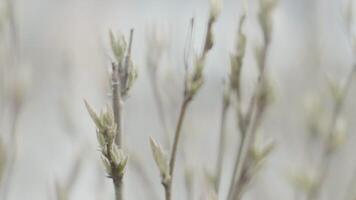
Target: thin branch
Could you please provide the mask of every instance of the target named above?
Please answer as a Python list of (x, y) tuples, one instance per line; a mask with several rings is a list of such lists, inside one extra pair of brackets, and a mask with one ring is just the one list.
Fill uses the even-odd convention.
[(122, 107), (123, 102), (121, 94), (121, 86), (119, 78), (119, 68), (118, 64), (114, 63), (112, 63), (112, 102), (114, 117), (115, 122), (117, 126), (115, 137), (115, 142), (118, 147), (121, 147), (122, 143)]
[(218, 193), (221, 181), (221, 180), (223, 165), (224, 151), (226, 139), (226, 122), (227, 112), (230, 105), (230, 92), (228, 88), (227, 90), (223, 96), (223, 101), (220, 125), (219, 144), (218, 151), (218, 155), (216, 164), (215, 181), (214, 188), (215, 186), (215, 191)]
[[(124, 60), (117, 60), (117, 63), (112, 63), (112, 104), (114, 116), (114, 120), (116, 125), (115, 136), (115, 143), (120, 150), (123, 146), (122, 136), (123, 138), (123, 128), (122, 130), (123, 122), (123, 115), (122, 117), (124, 98), (130, 86), (129, 80), (131, 75), (130, 67), (131, 63), (131, 53), (133, 38), (133, 34), (134, 32), (132, 28), (130, 31), (129, 42), (125, 58)], [(115, 163), (110, 163), (112, 170), (113, 175), (112, 177), (114, 184), (116, 200), (123, 200), (123, 184), (122, 182), (123, 178), (123, 174), (116, 172), (115, 167)], [(114, 160), (109, 150), (107, 157), (110, 162)], [(112, 147), (111, 145), (106, 148), (111, 149)]]
[(256, 52), (257, 65), (259, 69), (259, 73), (256, 86), (254, 93), (249, 102), (249, 105), (245, 114), (242, 113), (240, 105), (241, 103), (240, 91), (237, 91), (238, 108), (237, 113), (239, 122), (239, 126), (241, 138), (239, 143), (239, 150), (235, 162), (233, 174), (229, 190), (228, 197), (229, 200), (238, 200), (242, 198), (243, 190), (245, 189), (245, 185), (248, 184), (251, 178), (249, 174), (245, 174), (247, 169), (252, 146), (257, 130), (261, 123), (266, 106), (268, 102), (268, 96), (266, 82), (266, 59), (271, 39), (272, 25), (272, 12), (276, 5), (276, 1), (260, 1), (260, 10), (258, 14), (258, 19), (262, 30), (263, 38), (263, 43), (262, 47), (256, 48)]
[(179, 139), (181, 134), (181, 130), (182, 126), (186, 111), (190, 101), (190, 99), (184, 99), (183, 103), (182, 103), (178, 120), (174, 138), (173, 143), (172, 149), (170, 157), (169, 166), (169, 172), (170, 178), (168, 182), (163, 184), (165, 188), (165, 192), (166, 200), (170, 200), (171, 198), (171, 189), (173, 178), (174, 169), (175, 165), (177, 150), (179, 142)]
[[(116, 135), (115, 140), (116, 145), (120, 148), (122, 147), (122, 120), (123, 100), (122, 91), (127, 89), (125, 88), (125, 83), (127, 82), (128, 76), (128, 69), (130, 64), (133, 35), (133, 29), (130, 30), (129, 44), (126, 57), (125, 58), (124, 62), (124, 66), (122, 66), (121, 67), (122, 63), (112, 63), (112, 100), (114, 116), (115, 121), (117, 125)], [(124, 70), (121, 70), (122, 68), (123, 67)], [(124, 79), (126, 80), (121, 80)]]
[(330, 144), (334, 134), (337, 121), (344, 107), (345, 100), (350, 90), (351, 86), (351, 84), (355, 75), (356, 69), (356, 63), (354, 63), (351, 71), (348, 76), (344, 85), (341, 91), (341, 94), (337, 100), (335, 101), (333, 109), (331, 115), (331, 120), (329, 125), (325, 143), (323, 144), (325, 145), (322, 151), (320, 162), (318, 164), (317, 169), (320, 169), (320, 172), (319, 179), (316, 185), (313, 189), (308, 192), (307, 196), (307, 200), (313, 200), (318, 199), (319, 195), (320, 195), (320, 191), (322, 188), (328, 173), (330, 167), (330, 163), (331, 161), (330, 157), (332, 154), (332, 152), (328, 146)]

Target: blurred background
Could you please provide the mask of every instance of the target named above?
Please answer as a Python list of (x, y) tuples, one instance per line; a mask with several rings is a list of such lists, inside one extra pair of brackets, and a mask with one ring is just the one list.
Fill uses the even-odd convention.
[[(157, 40), (163, 50), (157, 79), (169, 130), (174, 131), (183, 92), (184, 60), (184, 50), (191, 17), (195, 18), (193, 47), (199, 52), (204, 38), (209, 10), (209, 1), (204, 0), (0, 0), (0, 135), (7, 162), (0, 186), (0, 199), (8, 200), (25, 199), (58, 199), (55, 194), (61, 189), (69, 191), (69, 199), (113, 199), (112, 181), (106, 177), (100, 159), (94, 126), (82, 102), (85, 98), (98, 111), (106, 104), (110, 104), (110, 65), (112, 58), (108, 38), (108, 30), (128, 36), (130, 28), (135, 29), (132, 57), (138, 69), (138, 78), (125, 102), (124, 115), (124, 143), (130, 157), (124, 180), (126, 199), (163, 199), (163, 192), (158, 171), (151, 154), (149, 135), (164, 144), (164, 130), (160, 123), (147, 65), (147, 56), (158, 50), (149, 46), (150, 34), (156, 34)], [(333, 105), (328, 86), (328, 79), (343, 83), (350, 72), (354, 61), (349, 25), (345, 19), (345, 14), (350, 6), (349, 1), (337, 0), (280, 0), (273, 14), (273, 33), (267, 60), (267, 71), (273, 86), (274, 100), (268, 109), (261, 131), (265, 137), (275, 140), (276, 146), (246, 194), (245, 199), (294, 199), (301, 192), (291, 179), (303, 171), (314, 172), (313, 162), (318, 155), (319, 145), (308, 143), (307, 116), (310, 102), (322, 102), (324, 117), (328, 118)], [(244, 64), (243, 91), (250, 96), (256, 82), (256, 64), (253, 49), (262, 42), (261, 31), (255, 15), (259, 9), (257, 0), (246, 1), (247, 5), (241, 0), (224, 0), (222, 11), (213, 30), (216, 44), (207, 57), (204, 86), (190, 106), (183, 127), (183, 136), (180, 144), (173, 192), (176, 199), (186, 199), (185, 175), (194, 174), (194, 199), (204, 199), (203, 175), (214, 171), (217, 154), (223, 91), (230, 67), (229, 55), (234, 51), (239, 19), (245, 6), (247, 10), (247, 20), (243, 29), (247, 36), (247, 53)], [(356, 142), (356, 114), (354, 105), (355, 87), (351, 87), (342, 116), (346, 125), (344, 142), (331, 159), (330, 166), (322, 191), (321, 199), (349, 199), (356, 177), (356, 159), (354, 155)], [(236, 123), (235, 111), (232, 107), (228, 112), (226, 152), (220, 198), (226, 197), (239, 138)]]

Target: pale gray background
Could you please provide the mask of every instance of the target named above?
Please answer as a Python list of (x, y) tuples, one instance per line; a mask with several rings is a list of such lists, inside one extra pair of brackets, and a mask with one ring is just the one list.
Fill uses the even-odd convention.
[[(183, 72), (183, 57), (184, 41), (188, 31), (189, 18), (196, 17), (195, 47), (199, 50), (209, 9), (209, 1), (200, 0), (13, 0), (16, 38), (8, 26), (1, 38), (1, 78), (6, 89), (18, 74), (24, 74), (29, 79), (26, 100), (18, 122), (18, 155), (8, 200), (25, 199), (39, 200), (51, 198), (55, 180), (63, 181), (79, 152), (85, 156), (84, 166), (70, 199), (112, 199), (111, 181), (105, 178), (100, 163), (94, 127), (84, 107), (83, 98), (87, 99), (98, 110), (109, 102), (108, 72), (110, 60), (107, 33), (108, 29), (128, 35), (129, 29), (134, 28), (133, 58), (139, 69), (139, 76), (125, 105), (125, 145), (133, 154), (138, 155), (156, 193), (163, 199), (163, 190), (160, 184), (159, 174), (151, 155), (148, 140), (149, 136), (154, 136), (158, 141), (163, 139), (150, 86), (147, 77), (144, 59), (146, 29), (153, 25), (167, 32), (170, 48), (165, 58), (164, 71), (171, 73), (168, 81), (163, 78), (162, 90), (172, 97), (166, 99), (172, 131), (178, 114)], [(318, 91), (329, 102), (325, 74), (329, 74), (337, 80), (344, 80), (351, 67), (352, 53), (343, 17), (346, 1), (336, 0), (280, 0), (274, 14), (274, 25), (273, 38), (268, 58), (268, 70), (275, 88), (276, 98), (268, 113), (262, 130), (266, 137), (275, 139), (278, 145), (247, 195), (245, 199), (293, 199), (294, 191), (288, 181), (287, 175), (292, 170), (304, 165), (303, 152), (305, 131), (303, 98)], [(224, 7), (214, 29), (216, 45), (209, 54), (206, 69), (206, 83), (190, 107), (184, 125), (184, 134), (180, 148), (180, 157), (177, 163), (174, 193), (177, 199), (184, 199), (182, 151), (186, 153), (187, 164), (200, 174), (204, 169), (213, 172), (215, 164), (223, 83), (229, 68), (229, 53), (233, 50), (238, 19), (242, 12), (242, 0), (224, 0)], [(356, 160), (354, 154), (355, 136), (354, 87), (347, 102), (346, 116), (349, 127), (347, 142), (332, 162), (331, 173), (322, 199), (342, 199), (356, 168)], [(244, 88), (247, 93), (253, 89), (255, 68), (252, 48), (261, 42), (260, 29), (256, 20), (257, 0), (250, 0), (245, 31), (248, 35), (248, 50), (245, 66)], [(237, 141), (237, 134), (234, 122), (235, 116), (231, 109), (228, 122), (227, 162), (223, 177), (224, 184), (221, 197), (225, 197)], [(149, 199), (142, 181), (130, 164), (125, 179), (125, 193), (128, 199)], [(0, 97), (5, 110), (2, 114), (1, 133), (7, 138), (9, 126), (6, 91)], [(202, 190), (196, 190), (197, 198)]]

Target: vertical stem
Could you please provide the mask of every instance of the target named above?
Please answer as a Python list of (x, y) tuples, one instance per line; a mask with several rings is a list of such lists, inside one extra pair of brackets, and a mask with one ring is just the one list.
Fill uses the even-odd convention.
[(177, 149), (179, 143), (179, 139), (181, 134), (181, 130), (185, 114), (190, 101), (190, 99), (185, 99), (181, 107), (180, 114), (179, 116), (175, 134), (173, 142), (173, 145), (171, 153), (170, 162), (169, 161), (171, 180), (173, 179), (172, 175), (173, 176), (175, 164)]
[(240, 154), (238, 158), (239, 158), (236, 170), (236, 178), (235, 186), (232, 193), (232, 199), (237, 200), (241, 199), (242, 195), (241, 191), (242, 191), (243, 187), (241, 178), (243, 174), (244, 167), (249, 155), (251, 146), (253, 141), (254, 141), (255, 134), (262, 120), (263, 112), (264, 111), (259, 110), (254, 114), (256, 115), (252, 123), (250, 128), (246, 133), (242, 140), (241, 149), (239, 153)]
[(165, 191), (165, 199), (167, 200), (171, 200), (171, 182), (168, 184), (164, 185)]
[(170, 177), (167, 181), (162, 183), (164, 187), (165, 191), (165, 196), (166, 200), (171, 200), (171, 194), (173, 177), (175, 164), (176, 158), (177, 148), (179, 143), (179, 139), (181, 134), (181, 130), (186, 111), (188, 106), (191, 99), (192, 98), (187, 98), (185, 97), (183, 102), (181, 106), (180, 113), (178, 119), (177, 125), (174, 137), (172, 150), (171, 153), (169, 164), (169, 173)]
[(330, 167), (330, 156), (332, 152), (330, 152), (330, 150), (328, 146), (330, 143), (332, 139), (334, 133), (337, 120), (341, 113), (344, 106), (344, 103), (351, 86), (352, 81), (356, 71), (356, 62), (353, 66), (352, 70), (347, 77), (345, 85), (343, 86), (341, 96), (336, 100), (331, 116), (331, 120), (329, 125), (325, 143), (326, 146), (323, 148), (320, 161), (318, 164), (318, 168), (321, 172), (319, 178), (320, 178), (316, 187), (307, 194), (307, 200), (313, 200), (318, 199), (322, 187)]
[(257, 81), (257, 85), (253, 95), (249, 102), (246, 114), (244, 116), (241, 110), (240, 104), (241, 100), (240, 93), (237, 93), (238, 107), (237, 111), (239, 122), (239, 126), (241, 137), (239, 148), (235, 162), (233, 171), (233, 175), (231, 181), (228, 196), (228, 200), (233, 199), (240, 199), (242, 194), (240, 192), (242, 188), (239, 184), (241, 184), (241, 178), (247, 157), (256, 132), (258, 127), (261, 122), (264, 108), (260, 106), (259, 96), (263, 89), (265, 83), (266, 59), (269, 46), (269, 39), (265, 35), (265, 40), (263, 49), (261, 53), (261, 63), (259, 63), (259, 73)]
[(116, 177), (114, 180), (113, 178), (115, 193), (115, 200), (122, 200), (123, 198), (123, 191), (122, 182), (122, 178), (117, 179)]
[[(122, 129), (123, 121), (122, 113), (123, 109), (123, 96), (127, 86), (128, 72), (129, 67), (130, 63), (131, 52), (133, 37), (133, 29), (130, 30), (129, 44), (126, 56), (124, 62), (124, 66), (122, 66), (122, 63), (112, 63), (112, 95), (113, 95), (112, 99), (114, 118), (115, 122), (117, 126), (115, 136), (115, 143), (119, 149), (122, 148), (123, 144), (122, 137), (123, 133)], [(116, 168), (113, 172), (113, 179), (115, 191), (116, 200), (123, 200), (123, 174), (116, 174)]]
[[(122, 181), (123, 177), (123, 174), (119, 174), (119, 172), (116, 167), (116, 165), (114, 162), (112, 152), (109, 150), (105, 156), (106, 156), (110, 163), (111, 169), (111, 175), (112, 177), (115, 195), (115, 200), (123, 200), (123, 189), (122, 185), (123, 185)], [(112, 149), (114, 144), (107, 144), (106, 148), (108, 149)]]
[(115, 137), (115, 144), (120, 148), (121, 148), (122, 142), (122, 106), (121, 87), (121, 82), (119, 76), (119, 64), (112, 63), (112, 99), (114, 118), (115, 122), (117, 126)]
[(235, 188), (236, 173), (237, 173), (238, 164), (240, 160), (242, 150), (242, 146), (243, 142), (242, 142), (244, 139), (244, 137), (241, 137), (239, 141), (237, 154), (235, 159), (233, 171), (233, 174), (232, 174), (229, 186), (228, 194), (228, 198), (226, 199), (230, 200), (233, 194), (233, 192)]
[(229, 105), (229, 100), (224, 99), (227, 98), (224, 96), (222, 111), (221, 116), (220, 126), (220, 130), (219, 145), (218, 156), (216, 165), (215, 179), (216, 177), (215, 186), (215, 191), (218, 193), (221, 180), (222, 171), (223, 165), (224, 149), (225, 145), (226, 130), (226, 122), (227, 112)]

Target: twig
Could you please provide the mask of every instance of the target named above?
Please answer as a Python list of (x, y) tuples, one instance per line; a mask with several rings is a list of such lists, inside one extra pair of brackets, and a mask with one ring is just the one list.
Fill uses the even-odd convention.
[[(213, 42), (212, 27), (220, 11), (218, 4), (212, 6), (209, 17), (203, 49), (201, 54), (196, 61), (194, 70), (191, 76), (189, 75), (188, 70), (188, 64), (185, 65), (185, 71), (186, 69), (184, 84), (184, 94), (183, 101), (181, 106), (175, 133), (173, 143), (172, 149), (170, 154), (169, 167), (169, 179), (163, 179), (162, 181), (165, 191), (165, 196), (166, 200), (171, 200), (172, 186), (173, 177), (176, 158), (177, 150), (181, 133), (181, 130), (186, 111), (189, 104), (197, 93), (201, 87), (203, 83), (203, 70), (205, 63), (206, 56), (213, 46)], [(191, 26), (193, 26), (193, 21), (192, 19)]]
[(214, 185), (216, 193), (218, 194), (220, 185), (222, 172), (223, 166), (224, 151), (226, 139), (225, 140), (226, 134), (226, 122), (227, 112), (230, 105), (230, 92), (228, 88), (226, 92), (225, 90), (223, 97), (223, 101), (220, 125), (219, 140), (218, 155), (217, 159), (215, 177), (215, 181)]
[(271, 33), (272, 29), (271, 20), (271, 14), (277, 2), (273, 1), (268, 2), (260, 1), (261, 5), (260, 11), (258, 15), (259, 22), (262, 29), (264, 42), (262, 48), (257, 48), (256, 51), (257, 64), (259, 68), (259, 73), (256, 87), (254, 93), (249, 102), (246, 114), (243, 114), (240, 107), (241, 101), (239, 88), (237, 88), (238, 109), (237, 110), (241, 138), (239, 144), (239, 148), (234, 166), (233, 174), (228, 194), (228, 199), (240, 200), (243, 194), (244, 186), (250, 181), (245, 179), (247, 175), (243, 173), (246, 169), (248, 162), (249, 156), (256, 132), (261, 123), (267, 102), (266, 79), (266, 69), (266, 57), (271, 39)]
[(166, 200), (170, 200), (171, 198), (171, 190), (173, 178), (174, 169), (175, 165), (177, 149), (179, 141), (180, 136), (181, 134), (181, 130), (183, 122), (188, 105), (190, 101), (190, 99), (184, 99), (183, 103), (182, 103), (176, 129), (174, 138), (173, 143), (172, 149), (170, 157), (169, 166), (169, 173), (170, 177), (169, 181), (165, 182), (163, 182), (163, 186), (165, 187), (165, 194)]
[(323, 149), (322, 150), (321, 157), (320, 161), (317, 166), (317, 169), (320, 169), (319, 179), (317, 183), (313, 189), (308, 192), (307, 196), (307, 200), (313, 200), (318, 199), (319, 195), (320, 195), (320, 191), (327, 176), (327, 173), (329, 170), (331, 160), (330, 157), (332, 153), (331, 148), (330, 150), (329, 145), (332, 141), (335, 130), (336, 123), (343, 109), (345, 101), (351, 87), (351, 84), (355, 75), (356, 71), (356, 63), (354, 63), (351, 72), (350, 72), (342, 89), (339, 97), (335, 102), (331, 115), (331, 120), (329, 125), (325, 143), (323, 144), (325, 145)]
[[(122, 91), (126, 89), (124, 83), (127, 81), (121, 79), (127, 79), (128, 74), (126, 69), (128, 69), (130, 63), (131, 52), (133, 37), (133, 29), (131, 29), (130, 33), (128, 50), (124, 62), (123, 70), (120, 69), (122, 64), (123, 63), (112, 63), (112, 100), (114, 116), (115, 121), (117, 125), (116, 135), (115, 140), (116, 146), (117, 144), (120, 149), (122, 146), (122, 118), (123, 102)], [(125, 74), (120, 74), (120, 73), (124, 73)]]
[(95, 124), (97, 129), (97, 137), (101, 150), (102, 158), (108, 177), (112, 179), (114, 187), (116, 200), (123, 200), (123, 182), (124, 172), (128, 158), (127, 154), (123, 151), (122, 130), (122, 117), (123, 101), (137, 76), (131, 61), (131, 52), (133, 37), (133, 30), (131, 28), (128, 48), (126, 48), (126, 43), (124, 38), (116, 39), (112, 32), (110, 32), (110, 37), (111, 47), (116, 60), (116, 62), (112, 62), (112, 76), (111, 80), (112, 86), (112, 108), (108, 108), (99, 115), (95, 113), (88, 103), (85, 100), (85, 104), (90, 116)]

